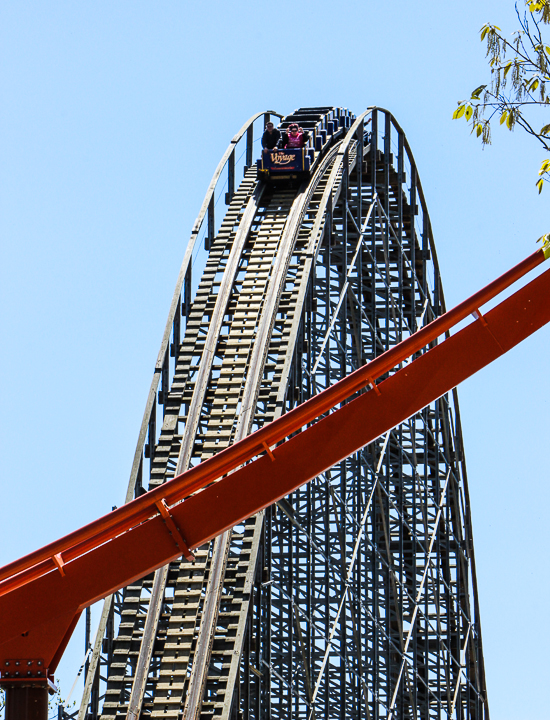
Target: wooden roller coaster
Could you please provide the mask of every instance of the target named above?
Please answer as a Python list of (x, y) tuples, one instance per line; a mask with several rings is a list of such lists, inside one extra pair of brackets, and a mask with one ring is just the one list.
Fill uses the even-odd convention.
[[(550, 321), (550, 270), (542, 274), (487, 311), (481, 309), (546, 258), (541, 249), (481, 291), (446, 313), (430, 222), (414, 160), (404, 134), (389, 112), (373, 107), (358, 117), (339, 107), (303, 108), (284, 118), (272, 112), (255, 115), (233, 139), (214, 175), (186, 250), (148, 398), (124, 506), (80, 530), (0, 569), (0, 682), (7, 692), (6, 720), (47, 718), (47, 693), (60, 658), (82, 611), (105, 599), (95, 643), (89, 638), (84, 695), (77, 711), (59, 710), (59, 718), (185, 718), (191, 720), (273, 718), (488, 718), (469, 500), (455, 386)], [(311, 177), (268, 183), (258, 179), (253, 160), (254, 126), (274, 115), (307, 128), (311, 136)], [(202, 234), (208, 253), (198, 287), (193, 286), (192, 269)], [(237, 150), (245, 143), (244, 178), (236, 190)], [(216, 200), (223, 197), (229, 208), (219, 224), (215, 219)]]

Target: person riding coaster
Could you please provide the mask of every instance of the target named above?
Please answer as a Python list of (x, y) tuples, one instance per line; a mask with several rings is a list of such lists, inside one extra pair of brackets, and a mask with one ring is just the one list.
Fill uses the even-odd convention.
[(262, 154), (258, 162), (258, 178), (262, 179), (291, 181), (299, 176), (304, 177), (309, 176), (312, 160), (306, 148), (310, 135), (295, 123), (291, 121), (281, 139), (281, 132), (273, 127), (273, 123), (267, 123), (262, 138)]
[(281, 138), (281, 134), (279, 130), (275, 128), (272, 122), (267, 122), (261, 141), (264, 154), (265, 153), (276, 148)]
[(310, 135), (295, 123), (291, 123), (288, 128), (289, 132), (284, 132), (282, 138), (282, 148), (300, 148), (304, 147), (309, 139)]

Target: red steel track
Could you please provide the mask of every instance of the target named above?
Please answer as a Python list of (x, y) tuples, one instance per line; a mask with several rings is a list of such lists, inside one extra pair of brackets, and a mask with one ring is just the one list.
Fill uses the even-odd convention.
[[(550, 321), (550, 270), (546, 271), (482, 316), (480, 308), (550, 256), (547, 251), (539, 250), (470, 298), (336, 384), (251, 435), (167, 483), (61, 539), (0, 569), (0, 663), (13, 658), (41, 661), (51, 674), (55, 669), (82, 609), (183, 554), (191, 559), (191, 550), (284, 496), (391, 429), (500, 356)], [(452, 329), (472, 313), (478, 319), (393, 372), (379, 383), (375, 382)], [(349, 398), (370, 386), (371, 390)]]

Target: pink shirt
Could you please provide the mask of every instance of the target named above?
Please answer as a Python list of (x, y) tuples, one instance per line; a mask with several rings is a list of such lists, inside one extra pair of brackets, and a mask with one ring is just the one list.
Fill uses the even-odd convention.
[(292, 148), (301, 148), (303, 145), (303, 133), (300, 132), (295, 136), (289, 133), (287, 147)]

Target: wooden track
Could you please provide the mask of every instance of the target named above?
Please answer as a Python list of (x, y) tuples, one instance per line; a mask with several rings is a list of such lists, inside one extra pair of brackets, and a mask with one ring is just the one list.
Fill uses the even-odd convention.
[[(320, 205), (336, 157), (337, 144), (328, 154), (309, 185), (294, 189), (275, 189), (256, 184), (255, 169), (248, 170), (231, 203), (214, 242), (186, 324), (186, 332), (179, 349), (174, 377), (164, 403), (164, 422), (152, 457), (150, 489), (219, 451), (252, 430), (255, 413), (251, 413), (247, 424), (242, 424), (243, 403), (262, 403), (263, 412), (256, 422), (268, 422), (280, 414), (280, 396), (284, 394), (300, 308), (298, 297), (304, 294), (306, 258), (312, 226), (325, 209)], [(189, 717), (229, 716), (248, 612), (252, 577), (256, 568), (263, 518), (262, 512), (209, 548), (199, 551), (195, 564), (177, 563), (125, 591), (117, 637), (113, 640), (112, 657), (101, 718), (122, 718), (131, 713), (178, 719), (183, 705)], [(285, 309), (286, 327), (270, 344), (271, 332), (280, 302)], [(215, 615), (204, 631), (206, 598), (216, 596)], [(266, 345), (250, 374), (255, 344), (263, 333)], [(186, 704), (196, 682), (203, 701), (191, 709)], [(140, 664), (150, 666), (136, 690), (136, 671)], [(196, 657), (203, 657), (204, 671), (197, 680), (190, 669), (199, 665)], [(269, 389), (261, 387), (265, 369), (270, 375)], [(161, 584), (162, 602), (150, 602), (159, 592), (154, 583)], [(266, 356), (276, 354), (278, 362), (265, 365)], [(218, 567), (214, 585), (210, 578), (213, 568)]]
[[(445, 398), (391, 436), (358, 454), (356, 476), (378, 482), (381, 458), (387, 458), (388, 478), (400, 467), (418, 467), (399, 491), (388, 483), (375, 497), (368, 547), (373, 569), (363, 559), (362, 574), (374, 578), (370, 587), (359, 573), (350, 586), (345, 565), (359, 520), (349, 520), (345, 486), (351, 462), (341, 464), (341, 484), (325, 479), (251, 518), (197, 551), (194, 564), (180, 559), (106, 600), (88, 672), (78, 720), (150, 717), (193, 720), (310, 717), (314, 702), (322, 702), (327, 717), (367, 717), (399, 708), (404, 718), (433, 717), (460, 704), (472, 719), (487, 717), (484, 677), (473, 559), (468, 512), (462, 505), (467, 481), (459, 466), (462, 455), (458, 407)], [(330, 107), (298, 110), (325, 144), (316, 159), (311, 181), (291, 187), (258, 184), (254, 167), (248, 168), (216, 233), (209, 231), (209, 255), (192, 303), (189, 279), (181, 280), (159, 360), (132, 474), (129, 497), (143, 485), (144, 457), (149, 459), (149, 490), (200, 463), (391, 347), (445, 310), (429, 221), (420, 184), (406, 140), (390, 115), (384, 114), (386, 139), (382, 145), (375, 114), (365, 113), (352, 127), (342, 123), (332, 140), (325, 130), (337, 115)], [(432, 599), (437, 593), (455, 639), (445, 644), (435, 630), (441, 618), (428, 602), (415, 643), (419, 650), (413, 676), (399, 674), (405, 645), (401, 615), (409, 613), (407, 595), (424, 571), (422, 548), (432, 531), (437, 486), (442, 456), (452, 471), (452, 488), (446, 520), (449, 540), (438, 536), (450, 581), (433, 578)], [(332, 651), (342, 672), (319, 671), (341, 593), (349, 593), (349, 611)], [(412, 535), (406, 519), (418, 512), (414, 493), (423, 493), (424, 513)], [(380, 616), (376, 620), (360, 589), (380, 596)], [(471, 655), (462, 678), (460, 652), (465, 641)], [(179, 337), (179, 304), (186, 313), (185, 333)], [(365, 501), (359, 486), (350, 504), (357, 509)], [(390, 124), (399, 134), (399, 148), (390, 147)], [(169, 372), (168, 341), (172, 331), (174, 370)], [(454, 697), (442, 698), (443, 683), (458, 689)], [(431, 653), (436, 639), (442, 647), (438, 660)], [(383, 635), (387, 655), (377, 649)], [(367, 631), (358, 618), (370, 618)], [(406, 521), (396, 522), (395, 507)], [(161, 404), (154, 403), (158, 384)], [(355, 688), (347, 700), (345, 687)]]

